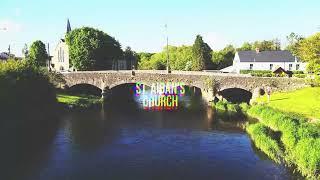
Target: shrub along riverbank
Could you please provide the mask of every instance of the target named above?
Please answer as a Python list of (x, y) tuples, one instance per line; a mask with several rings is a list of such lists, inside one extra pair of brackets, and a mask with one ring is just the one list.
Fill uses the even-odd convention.
[[(268, 155), (269, 157), (277, 162), (284, 162), (290, 166), (294, 165), (298, 171), (305, 176), (312, 178), (320, 178), (320, 128), (313, 124), (308, 123), (306, 119), (298, 116), (287, 114), (269, 107), (259, 105), (255, 105), (248, 109), (247, 114), (260, 120), (260, 122), (256, 124), (250, 125), (247, 127), (247, 131), (250, 135), (256, 146)], [(280, 133), (279, 139), (271, 134)]]
[(249, 117), (255, 118), (259, 120), (259, 122), (254, 124), (247, 123), (246, 130), (250, 136), (256, 147), (262, 151), (273, 160), (278, 163), (283, 163), (298, 170), (303, 175), (309, 178), (316, 179), (320, 179), (320, 129), (318, 125), (310, 123), (307, 118), (297, 113), (289, 113), (278, 110), (265, 105), (256, 105), (250, 106), (246, 103), (238, 104), (233, 104), (226, 101), (219, 101), (212, 106), (217, 110), (217, 113), (221, 112), (230, 115), (234, 115), (245, 114)]
[[(25, 116), (34, 116), (34, 114), (47, 114), (47, 112), (52, 110), (55, 105), (57, 105), (56, 101), (56, 97), (55, 90), (53, 86), (49, 81), (48, 76), (39, 68), (32, 65), (26, 61), (17, 61), (11, 60), (7, 62), (1, 62), (0, 65), (0, 110), (2, 116), (7, 115), (11, 118), (14, 116), (24, 117)], [(9, 118), (2, 118), (1, 123)]]
[(102, 103), (102, 101), (100, 97), (89, 95), (71, 95), (60, 93), (58, 94), (57, 95), (57, 99), (59, 103), (70, 109), (85, 109), (93, 107), (100, 106)]

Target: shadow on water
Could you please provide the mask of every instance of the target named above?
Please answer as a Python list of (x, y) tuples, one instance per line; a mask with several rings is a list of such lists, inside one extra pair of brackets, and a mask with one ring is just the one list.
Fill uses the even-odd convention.
[(1, 143), (0, 154), (0, 168), (1, 170), (0, 179), (24, 179), (21, 177), (26, 177), (35, 170), (39, 169), (47, 154), (58, 130), (59, 124), (58, 116), (55, 116), (56, 112), (52, 112), (49, 116), (46, 112), (40, 112), (34, 113), (34, 110), (30, 110), (30, 112), (24, 115), (12, 113), (11, 115), (2, 116), (2, 125), (0, 128), (0, 139)]

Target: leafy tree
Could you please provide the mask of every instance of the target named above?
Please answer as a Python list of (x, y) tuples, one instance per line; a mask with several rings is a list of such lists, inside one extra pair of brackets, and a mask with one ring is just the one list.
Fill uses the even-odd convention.
[(277, 39), (273, 39), (275, 40), (271, 40), (255, 41), (253, 44), (253, 49), (259, 48), (260, 51), (266, 51), (279, 50), (281, 49), (281, 45), (279, 40)]
[(274, 49), (277, 50), (281, 50), (281, 43), (279, 39), (277, 37), (276, 39), (272, 40), (274, 44)]
[(138, 62), (138, 69), (146, 70), (147, 69), (151, 69), (151, 67), (150, 60), (152, 55), (154, 55), (153, 53), (149, 53), (141, 52), (143, 53), (139, 53), (137, 54)]
[(298, 44), (297, 49), (297, 51), (296, 51), (299, 58), (305, 62), (308, 62), (308, 71), (313, 72), (319, 73), (320, 71), (320, 33), (316, 33), (316, 34), (309, 37), (300, 41)]
[(252, 44), (248, 42), (244, 42), (240, 48), (237, 48), (237, 51), (248, 51), (253, 50), (253, 48)]
[(304, 39), (303, 37), (299, 35), (294, 33), (293, 31), (291, 34), (286, 37), (288, 42), (288, 47), (287, 45), (286, 50), (289, 50), (292, 54), (297, 55), (298, 46), (300, 41)]
[(213, 51), (212, 54), (212, 61), (214, 65), (214, 69), (222, 69), (226, 67), (231, 66), (233, 64), (233, 60), (235, 55), (235, 48), (231, 45), (227, 45), (225, 48), (220, 51)]
[(195, 42), (194, 42), (192, 51), (193, 53), (193, 59), (192, 70), (195, 71), (200, 71), (205, 69), (208, 64), (211, 60), (211, 49), (207, 43), (205, 43), (200, 35), (197, 35)]
[(27, 61), (36, 66), (45, 66), (46, 64), (47, 58), (48, 60), (48, 55), (46, 51), (45, 45), (42, 41), (38, 40), (34, 42), (33, 42), (30, 47), (28, 56)]
[[(192, 50), (192, 46), (183, 46), (179, 47), (173, 46), (169, 46), (169, 48), (170, 60), (169, 58), (170, 68), (173, 70), (186, 70), (187, 62), (191, 61), (190, 62), (188, 66), (187, 68), (188, 70), (193, 57)], [(166, 68), (167, 52), (167, 48), (165, 47), (162, 52), (154, 54), (146, 53), (140, 53), (138, 54), (139, 60), (139, 69), (164, 69)]]
[(75, 29), (66, 34), (66, 41), (69, 47), (69, 52), (71, 63), (76, 69), (81, 70), (98, 70), (111, 69), (113, 62), (119, 60), (123, 56), (123, 52), (122, 52), (120, 43), (112, 37), (100, 30), (88, 27), (81, 28)]
[(128, 45), (128, 48), (127, 46), (124, 52), (124, 58), (126, 61), (128, 65), (128, 69), (131, 69), (134, 65), (136, 68), (137, 64), (137, 56), (135, 52), (131, 50), (131, 49)]

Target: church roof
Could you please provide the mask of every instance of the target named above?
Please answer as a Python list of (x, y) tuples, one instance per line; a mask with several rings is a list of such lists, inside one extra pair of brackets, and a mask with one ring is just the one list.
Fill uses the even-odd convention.
[(67, 31), (65, 32), (69, 33), (71, 31), (71, 27), (69, 19), (67, 21)]

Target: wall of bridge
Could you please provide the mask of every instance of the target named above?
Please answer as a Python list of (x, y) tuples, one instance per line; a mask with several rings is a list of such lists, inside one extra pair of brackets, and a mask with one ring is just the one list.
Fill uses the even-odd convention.
[(210, 101), (215, 91), (206, 86), (206, 81), (208, 78), (213, 79), (218, 85), (218, 91), (231, 88), (240, 88), (254, 93), (257, 88), (263, 88), (270, 86), (273, 91), (288, 91), (304, 87), (306, 86), (303, 79), (283, 77), (285, 78), (276, 77), (272, 78), (260, 77), (252, 77), (248, 75), (232, 74), (205, 72), (179, 71), (174, 71), (168, 75), (165, 71), (159, 71), (147, 70), (145, 71), (128, 71), (87, 71), (79, 72), (63, 73), (66, 81), (66, 85), (70, 87), (79, 84), (90, 84), (104, 90), (111, 89), (116, 86), (128, 83), (135, 83), (139, 82), (149, 86), (153, 83), (162, 82), (182, 82), (188, 86), (194, 86), (200, 88), (204, 97)]

